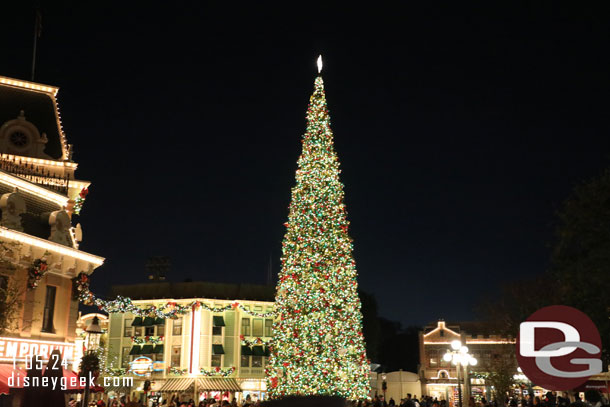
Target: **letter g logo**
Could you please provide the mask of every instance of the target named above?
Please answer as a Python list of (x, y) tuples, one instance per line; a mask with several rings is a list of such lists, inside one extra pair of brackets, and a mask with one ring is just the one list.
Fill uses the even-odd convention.
[(600, 359), (601, 349), (601, 340), (598, 330), (588, 316), (576, 309), (565, 306), (551, 306), (540, 309), (530, 316), (526, 322), (521, 323), (517, 345), (517, 359), (524, 374), (535, 384), (551, 390), (570, 390), (584, 383), (589, 377), (602, 371), (602, 363)]

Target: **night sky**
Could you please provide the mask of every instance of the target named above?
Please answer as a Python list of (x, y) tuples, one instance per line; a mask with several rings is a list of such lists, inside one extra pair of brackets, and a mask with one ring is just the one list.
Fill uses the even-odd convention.
[[(42, 3), (42, 28), (35, 81), (61, 87), (58, 95), (65, 133), (74, 147), (78, 178), (93, 181), (82, 215), (83, 249), (108, 259), (93, 275), (93, 290), (103, 295), (111, 284), (145, 282), (147, 257), (161, 254), (172, 258), (171, 281), (195, 280), (265, 284), (269, 257), (278, 273), (281, 245), (308, 101), (313, 89), (318, 53), (324, 56), (323, 74), (342, 175), (361, 288), (376, 295), (382, 316), (407, 324), (474, 319), (473, 307), (504, 282), (545, 272), (553, 239), (555, 212), (574, 186), (610, 166), (609, 11), (590, 4), (561, 5), (556, 2), (399, 2), (333, 5), (304, 2), (275, 7), (249, 2), (134, 3), (104, 2)], [(0, 32), (0, 75), (29, 79), (35, 7), (25, 2), (9, 12), (5, 9)]]

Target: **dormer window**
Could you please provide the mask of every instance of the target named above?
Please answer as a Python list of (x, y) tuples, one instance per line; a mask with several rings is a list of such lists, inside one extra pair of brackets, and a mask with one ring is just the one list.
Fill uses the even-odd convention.
[(440, 337), (444, 337), (444, 330), (441, 329), (439, 332)]

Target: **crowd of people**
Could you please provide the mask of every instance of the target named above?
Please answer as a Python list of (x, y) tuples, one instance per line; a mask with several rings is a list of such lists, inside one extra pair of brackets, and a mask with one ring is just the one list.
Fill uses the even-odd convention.
[[(528, 394), (523, 397), (517, 397), (507, 398), (501, 402), (495, 399), (489, 401), (483, 398), (477, 400), (473, 397), (463, 402), (463, 407), (610, 407), (609, 399), (597, 391), (591, 389), (585, 393), (585, 399), (583, 400), (577, 395), (570, 396), (566, 393), (547, 392), (544, 396), (540, 396), (530, 397)], [(427, 396), (423, 396), (418, 400), (417, 395), (407, 394), (407, 397), (397, 402), (391, 397), (387, 400), (380, 396), (375, 396), (373, 400), (349, 403), (354, 407), (386, 407), (390, 406), (409, 407), (448, 407), (447, 401)]]
[[(581, 400), (577, 394), (571, 396), (566, 393), (547, 392), (544, 396), (528, 396), (507, 398), (501, 401), (494, 399), (490, 401), (483, 398), (477, 400), (473, 397), (463, 402), (463, 407), (610, 407), (609, 399), (595, 390), (585, 392), (585, 399)], [(428, 396), (422, 396), (419, 400), (417, 395), (407, 394), (406, 398), (397, 401), (390, 397), (388, 401), (380, 396), (376, 396), (371, 400), (352, 402), (347, 402), (348, 407), (386, 407), (390, 406), (407, 407), (450, 407), (445, 399), (441, 400)], [(225, 400), (205, 399), (197, 403), (193, 399), (183, 400), (176, 395), (166, 399), (155, 405), (155, 407), (257, 407), (261, 405), (260, 401), (252, 401), (249, 397), (240, 404), (235, 399), (231, 402)], [(139, 407), (143, 405), (122, 397), (121, 399), (113, 399), (107, 404), (100, 400), (91, 407)]]

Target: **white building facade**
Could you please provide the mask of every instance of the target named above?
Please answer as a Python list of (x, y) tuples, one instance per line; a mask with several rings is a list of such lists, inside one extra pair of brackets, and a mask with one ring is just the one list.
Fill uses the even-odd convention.
[(269, 354), (268, 342), (272, 339), (273, 311), (273, 302), (248, 300), (223, 300), (204, 298), (141, 300), (133, 301), (136, 306), (145, 307), (152, 305), (163, 306), (167, 303), (190, 307), (189, 312), (174, 319), (165, 319), (150, 317), (141, 317), (128, 313), (117, 313), (109, 315), (108, 350), (108, 363), (116, 368), (125, 369), (124, 373), (134, 378), (134, 385), (130, 388), (108, 388), (107, 392), (116, 392), (110, 396), (130, 395), (132, 399), (139, 400), (154, 398), (158, 400), (178, 397), (182, 400), (199, 400), (213, 398), (220, 400), (244, 400), (248, 398), (253, 401), (266, 398), (265, 369)]

